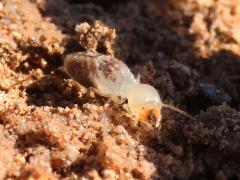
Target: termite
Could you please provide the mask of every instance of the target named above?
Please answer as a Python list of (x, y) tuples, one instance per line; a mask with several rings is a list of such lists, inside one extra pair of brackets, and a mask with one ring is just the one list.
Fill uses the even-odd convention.
[(172, 109), (180, 113), (189, 117), (190, 115), (179, 109), (168, 104), (164, 104), (161, 100), (158, 92), (155, 88), (150, 85), (141, 83), (138, 78), (135, 78), (133, 74), (129, 69), (128, 66), (121, 61), (111, 56), (101, 54), (93, 52), (76, 52), (78, 53), (73, 53), (66, 56), (63, 67), (66, 73), (74, 80), (86, 87), (90, 87), (94, 88), (97, 93), (103, 96), (109, 97), (115, 101), (118, 101), (119, 97), (122, 100), (127, 100), (127, 105), (130, 112), (132, 114), (141, 122), (146, 122), (149, 120), (153, 120), (156, 122), (155, 127), (159, 127), (161, 119), (161, 111), (162, 107), (167, 107)]

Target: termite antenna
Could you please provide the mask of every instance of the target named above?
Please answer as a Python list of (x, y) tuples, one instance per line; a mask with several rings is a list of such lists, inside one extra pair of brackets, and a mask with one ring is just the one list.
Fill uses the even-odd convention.
[(8, 87), (4, 88), (1, 87), (0, 89), (6, 92), (7, 92), (12, 89), (26, 81), (27, 81), (32, 77), (28, 77), (24, 79), (17, 82), (13, 84)]
[(30, 77), (32, 76), (28, 77), (15, 83), (11, 85), (10, 85), (9, 89), (11, 89), (21, 84), (26, 81), (30, 80), (32, 77)]
[(193, 117), (191, 115), (184, 111), (174, 106), (167, 104), (162, 103), (162, 107), (164, 107), (174, 110), (174, 111), (179, 113), (191, 119), (193, 119)]
[(25, 82), (31, 80), (33, 80), (33, 82), (37, 80), (39, 78), (36, 78), (36, 75), (38, 74), (34, 74), (38, 72), (33, 72), (31, 73), (30, 74), (30, 75), (24, 79), (16, 82), (16, 83), (13, 84), (9, 86), (6, 90), (6, 91), (10, 91), (9, 90), (14, 88), (19, 85), (20, 85)]

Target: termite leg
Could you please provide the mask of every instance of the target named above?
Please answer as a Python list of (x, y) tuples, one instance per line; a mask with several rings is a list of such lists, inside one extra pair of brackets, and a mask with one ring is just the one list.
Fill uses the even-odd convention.
[(141, 77), (141, 75), (139, 73), (136, 78), (137, 82), (140, 83)]
[(152, 125), (146, 121), (141, 121), (141, 123), (147, 127), (149, 129), (153, 130), (154, 129)]
[(104, 94), (94, 87), (89, 87), (89, 90), (92, 91), (98, 95), (101, 96), (109, 98), (112, 96), (105, 94)]
[(119, 104), (122, 104), (126, 101), (117, 97), (115, 97), (109, 94), (105, 94), (101, 92), (97, 89), (94, 87), (90, 87), (88, 88), (97, 94), (97, 95), (111, 99), (115, 102)]
[(156, 128), (160, 128), (161, 127), (160, 122), (161, 122), (161, 118), (160, 118), (158, 119), (157, 120), (155, 126)]

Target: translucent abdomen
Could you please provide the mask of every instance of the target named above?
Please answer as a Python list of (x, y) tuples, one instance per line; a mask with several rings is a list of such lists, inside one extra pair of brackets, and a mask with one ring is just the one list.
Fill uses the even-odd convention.
[(126, 98), (127, 96), (127, 90), (128, 86), (132, 84), (137, 83), (137, 81), (134, 76), (125, 64), (117, 59), (110, 56), (102, 55), (95, 53), (91, 53), (81, 52), (79, 53), (75, 53), (68, 55), (64, 61), (64, 68), (68, 75), (82, 85), (88, 87), (95, 87), (100, 93), (117, 97)]
[(63, 66), (66, 73), (73, 79), (82, 85), (86, 87), (94, 87), (94, 85), (92, 79), (93, 74), (96, 72), (96, 63), (94, 62), (94, 58), (96, 58), (96, 54), (95, 56), (94, 53), (87, 53), (89, 54), (83, 53), (72, 53), (65, 58), (64, 62), (64, 66)]

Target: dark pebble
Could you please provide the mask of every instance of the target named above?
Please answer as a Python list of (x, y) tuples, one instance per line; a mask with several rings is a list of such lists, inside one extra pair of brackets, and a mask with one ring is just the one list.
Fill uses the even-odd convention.
[(207, 84), (201, 83), (199, 84), (199, 88), (201, 92), (202, 93), (203, 93), (205, 97), (210, 99), (213, 103), (220, 104), (225, 103), (223, 102), (230, 103), (232, 99), (232, 97), (230, 96), (226, 93), (220, 90), (215, 86), (211, 84)]

